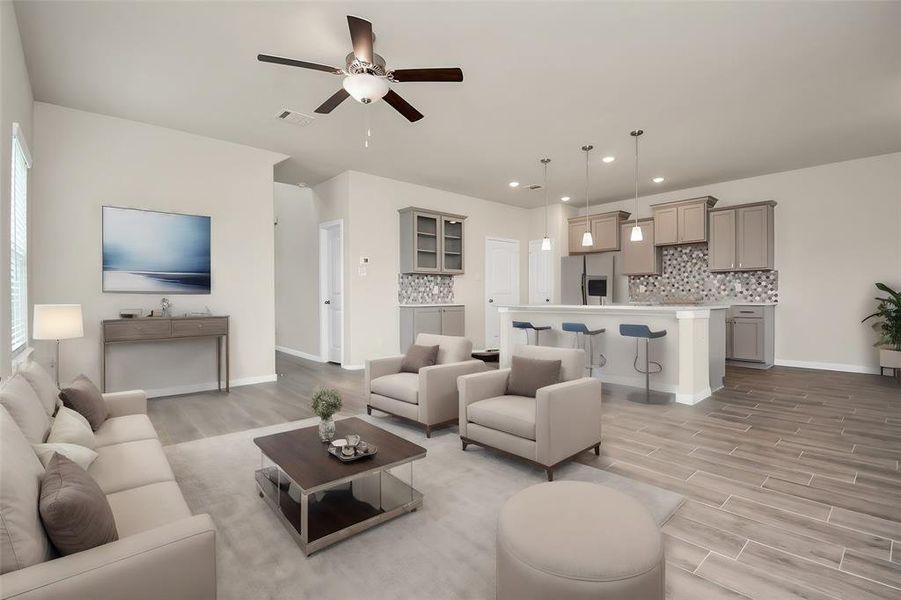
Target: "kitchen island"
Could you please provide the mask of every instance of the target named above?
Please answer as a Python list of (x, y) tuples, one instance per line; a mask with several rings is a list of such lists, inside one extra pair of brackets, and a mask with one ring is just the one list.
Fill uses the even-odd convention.
[[(694, 405), (722, 387), (725, 373), (725, 321), (728, 305), (648, 305), (616, 304), (611, 305), (529, 305), (499, 307), (500, 327), (500, 368), (509, 367), (514, 346), (527, 343), (526, 331), (512, 328), (512, 321), (528, 321), (537, 326), (550, 326), (552, 330), (540, 332), (540, 344), (544, 346), (576, 347), (576, 334), (562, 331), (561, 327), (564, 322), (584, 323), (591, 330), (605, 328), (605, 332), (596, 336), (594, 342), (595, 362), (600, 353), (608, 359), (606, 365), (594, 370), (593, 376), (602, 381), (644, 388), (645, 376), (634, 369), (637, 339), (620, 336), (619, 324), (643, 324), (654, 330), (666, 330), (667, 336), (650, 341), (650, 360), (662, 363), (662, 373), (650, 375), (651, 390), (674, 393), (676, 402)], [(640, 339), (640, 367), (644, 365), (644, 341)]]

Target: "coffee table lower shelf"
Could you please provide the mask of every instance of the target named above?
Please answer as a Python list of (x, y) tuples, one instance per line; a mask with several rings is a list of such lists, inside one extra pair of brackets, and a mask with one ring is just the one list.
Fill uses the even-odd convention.
[[(399, 478), (385, 470), (373, 473), (338, 484), (328, 489), (308, 494), (302, 491), (276, 465), (261, 468), (255, 471), (257, 490), (307, 556), (342, 540), (403, 514), (417, 510), (423, 503), (423, 494)], [(288, 491), (294, 486), (294, 498)]]

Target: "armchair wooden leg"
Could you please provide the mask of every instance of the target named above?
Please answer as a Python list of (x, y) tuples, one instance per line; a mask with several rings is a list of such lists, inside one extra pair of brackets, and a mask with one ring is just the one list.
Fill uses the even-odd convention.
[(546, 470), (547, 476), (547, 480), (550, 482), (554, 481), (553, 480), (553, 469), (549, 469), (551, 468), (547, 469)]
[(428, 425), (426, 427), (426, 437), (428, 438), (432, 437), (431, 436), (432, 427)]
[(597, 456), (601, 455), (600, 454), (600, 443), (594, 446), (594, 451)]
[(465, 451), (468, 445), (468, 442), (464, 439), (461, 438), (462, 448), (463, 451)]
[(367, 404), (366, 410), (367, 408), (367, 415), (371, 415), (372, 413), (372, 407), (368, 405)]

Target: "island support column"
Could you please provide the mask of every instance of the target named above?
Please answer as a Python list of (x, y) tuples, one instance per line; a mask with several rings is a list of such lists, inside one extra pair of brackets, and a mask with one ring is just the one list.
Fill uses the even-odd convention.
[(678, 311), (676, 315), (679, 329), (679, 367), (678, 388), (676, 392), (676, 402), (692, 405), (711, 395), (710, 380), (710, 357), (709, 353), (710, 341), (709, 332), (710, 322), (710, 310), (692, 310), (690, 311)]

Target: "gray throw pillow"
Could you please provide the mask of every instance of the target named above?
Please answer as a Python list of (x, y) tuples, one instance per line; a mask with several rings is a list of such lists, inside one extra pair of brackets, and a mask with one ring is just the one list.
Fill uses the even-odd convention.
[(435, 365), (439, 349), (439, 345), (431, 346), (425, 346), (413, 344), (408, 350), (402, 362), (401, 369), (402, 372), (418, 373), (421, 368)]
[(53, 546), (63, 556), (79, 552), (117, 540), (118, 536), (114, 518), (108, 500), (96, 482), (78, 465), (59, 453), (55, 453), (48, 464), (42, 481), (39, 505), (43, 526)]
[(511, 395), (535, 397), (538, 389), (560, 382), (561, 360), (546, 360), (513, 356), (512, 359), (511, 370), (508, 380), (506, 394)]
[(85, 375), (79, 375), (70, 385), (60, 391), (60, 397), (64, 405), (85, 417), (95, 432), (108, 417), (108, 409), (100, 391)]

